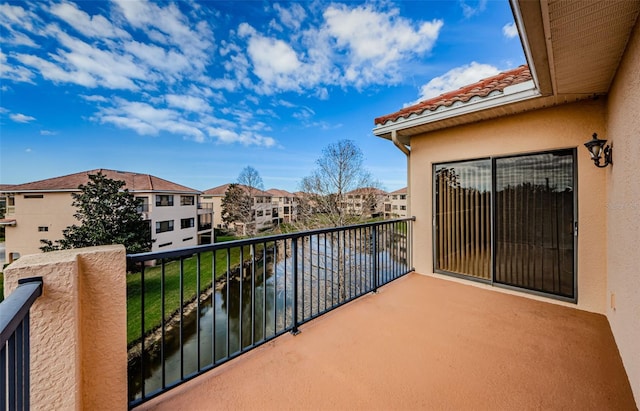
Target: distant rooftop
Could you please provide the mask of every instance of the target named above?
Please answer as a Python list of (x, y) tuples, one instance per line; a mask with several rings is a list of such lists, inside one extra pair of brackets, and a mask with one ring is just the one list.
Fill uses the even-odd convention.
[[(219, 196), (224, 196), (227, 190), (232, 183), (228, 183), (212, 188), (208, 189), (203, 192), (204, 195)], [(254, 189), (255, 196), (271, 197), (272, 195), (271, 193), (255, 188)], [(249, 187), (241, 184), (236, 184), (241, 187), (242, 187), (247, 191), (249, 191)]]
[(389, 194), (389, 195), (406, 194), (407, 194), (407, 187), (405, 187), (398, 190), (394, 191), (390, 193)]
[(359, 188), (345, 193), (346, 195), (363, 194), (369, 194), (384, 195), (388, 194), (386, 192), (380, 189), (373, 187), (362, 187), (364, 188)]
[(272, 188), (265, 191), (275, 197), (294, 197), (294, 194), (285, 190), (278, 189), (274, 188)]
[(62, 191), (77, 190), (81, 184), (85, 184), (89, 182), (89, 175), (94, 175), (100, 173), (111, 179), (125, 182), (125, 188), (132, 192), (155, 191), (197, 194), (201, 191), (162, 179), (152, 175), (130, 172), (105, 169), (95, 169), (67, 175), (16, 185), (9, 185), (0, 187), (1, 191), (10, 192), (33, 191)]

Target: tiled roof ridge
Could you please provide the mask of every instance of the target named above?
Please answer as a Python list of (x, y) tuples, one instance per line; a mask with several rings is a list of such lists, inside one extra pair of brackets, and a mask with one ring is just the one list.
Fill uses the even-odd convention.
[(294, 194), (286, 190), (275, 188), (271, 188), (264, 191), (271, 194), (276, 194), (279, 196), (294, 196)]
[(532, 79), (528, 65), (525, 64), (513, 69), (507, 70), (493, 76), (486, 78), (452, 91), (447, 92), (435, 97), (422, 101), (391, 114), (375, 118), (374, 124), (378, 125), (382, 125), (389, 121), (395, 121), (401, 118), (407, 118), (414, 114), (419, 115), (427, 111), (434, 111), (441, 107), (448, 107), (457, 102), (465, 103), (475, 97), (486, 97), (494, 91), (498, 91), (502, 92), (508, 86), (519, 84)]
[[(200, 191), (148, 174), (101, 168), (98, 168), (69, 174), (15, 185), (11, 188), (12, 191), (19, 190), (77, 190), (80, 184), (86, 184), (90, 175), (102, 174), (112, 179), (117, 178), (116, 173), (122, 175), (121, 181), (125, 181), (125, 188), (130, 190), (171, 191), (198, 192)], [(135, 176), (146, 176), (148, 183), (148, 188), (135, 186)], [(166, 187), (161, 189), (157, 184), (153, 184), (154, 179), (164, 183)]]
[(395, 191), (388, 193), (391, 195), (398, 194), (402, 194), (407, 193), (408, 186), (403, 188), (399, 189)]
[[(245, 190), (249, 190), (248, 186), (238, 183), (227, 183), (203, 191), (204, 194), (211, 195), (224, 195), (231, 184), (234, 184), (244, 188)], [(267, 191), (258, 188), (254, 188), (256, 195), (263, 196), (272, 196), (272, 194)]]
[(360, 187), (345, 193), (343, 193), (347, 195), (351, 194), (366, 193), (387, 194), (387, 192), (379, 188), (375, 187)]

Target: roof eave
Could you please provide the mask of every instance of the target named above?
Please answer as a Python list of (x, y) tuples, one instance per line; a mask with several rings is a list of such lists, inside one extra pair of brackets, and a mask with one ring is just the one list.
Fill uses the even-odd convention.
[(438, 122), (455, 118), (462, 124), (472, 122), (466, 116), (483, 111), (505, 106), (516, 103), (535, 98), (540, 97), (540, 93), (535, 86), (534, 81), (530, 80), (507, 88), (500, 94), (472, 100), (468, 102), (441, 108), (435, 111), (428, 111), (421, 114), (416, 114), (412, 115), (407, 118), (401, 118), (395, 121), (389, 121), (382, 125), (378, 125), (373, 131), (373, 135), (391, 140), (391, 132), (395, 130), (397, 132), (400, 142), (409, 145), (409, 137), (414, 134), (411, 129), (427, 124), (434, 124)]

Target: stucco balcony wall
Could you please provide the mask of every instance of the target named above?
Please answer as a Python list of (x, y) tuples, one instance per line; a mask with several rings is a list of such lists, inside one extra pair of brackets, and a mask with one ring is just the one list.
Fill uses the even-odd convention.
[(127, 410), (126, 297), (126, 268), (125, 249), (121, 246), (104, 246), (23, 256), (4, 270), (5, 295), (9, 295), (17, 286), (20, 278), (43, 277), (43, 295), (36, 300), (30, 311), (31, 353), (31, 409), (36, 410)]

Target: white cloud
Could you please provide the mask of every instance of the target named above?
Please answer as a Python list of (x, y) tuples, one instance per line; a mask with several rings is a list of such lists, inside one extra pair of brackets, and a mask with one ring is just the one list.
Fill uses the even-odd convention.
[(7, 55), (0, 50), (0, 78), (2, 78), (14, 81), (23, 82), (34, 84), (33, 79), (34, 75), (31, 71), (24, 67), (12, 65), (8, 63)]
[[(225, 68), (244, 86), (263, 94), (271, 94), (284, 91), (311, 91), (318, 99), (328, 99), (328, 86), (354, 87), (361, 88), (373, 84), (391, 84), (400, 80), (404, 63), (427, 53), (432, 49), (443, 25), (441, 20), (415, 22), (400, 16), (400, 11), (396, 8), (387, 9), (385, 5), (371, 4), (356, 6), (331, 4), (322, 13), (322, 20), (315, 23), (301, 11), (294, 13), (301, 6), (296, 3), (288, 9), (275, 4), (274, 9), (279, 12), (283, 25), (299, 27), (289, 38), (279, 38), (271, 34), (264, 34), (246, 23), (239, 24), (237, 31), (239, 42), (222, 42), (221, 54), (226, 58)], [(242, 40), (246, 42), (246, 46), (241, 45)]]
[(28, 123), (36, 120), (34, 117), (19, 113), (14, 113), (16, 114), (10, 114), (9, 116), (14, 122), (23, 123)]
[(485, 10), (487, 2), (487, 0), (459, 0), (459, 3), (462, 9), (465, 18), (470, 18), (475, 15), (479, 14)]
[(345, 51), (347, 60), (343, 63), (341, 81), (342, 85), (351, 84), (359, 88), (372, 84), (395, 83), (400, 79), (401, 63), (430, 51), (438, 37), (443, 24), (443, 20), (435, 20), (418, 24), (399, 16), (399, 10), (377, 11), (371, 3), (353, 8), (343, 5), (332, 5), (324, 11), (325, 24), (323, 30), (339, 49)]
[(510, 39), (518, 36), (518, 31), (517, 26), (513, 23), (509, 23), (504, 26), (503, 25), (502, 31), (505, 37)]
[(214, 35), (205, 20), (201, 20), (197, 23), (193, 23), (180, 10), (176, 4), (169, 4), (163, 7), (146, 0), (131, 1), (127, 0), (114, 0), (126, 20), (134, 27), (145, 31), (149, 37), (162, 44), (168, 44), (176, 46), (196, 64), (202, 64), (208, 60), (208, 54), (212, 52)]
[(41, 130), (40, 133), (40, 135), (45, 136), (53, 136), (58, 134), (57, 132), (48, 130)]
[(231, 130), (211, 127), (208, 130), (209, 135), (222, 143), (240, 143), (246, 146), (251, 145), (256, 145), (268, 147), (273, 147), (277, 143), (272, 137), (266, 137), (256, 133), (244, 132), (238, 133)]
[(166, 100), (169, 106), (189, 111), (196, 112), (208, 112), (212, 110), (208, 103), (204, 100), (198, 97), (191, 96), (185, 95), (176, 95), (172, 94), (166, 96)]
[(430, 22), (424, 22), (417, 28), (408, 20), (398, 16), (398, 11), (381, 12), (374, 10), (372, 5), (359, 6), (351, 9), (344, 5), (332, 5), (325, 10), (324, 15), (327, 31), (335, 40), (338, 46), (347, 49), (353, 62), (358, 63), (365, 61), (376, 61), (377, 65), (383, 67), (391, 62), (399, 60), (405, 54), (421, 53), (431, 49), (443, 24), (442, 20), (434, 20)]
[(296, 78), (296, 73), (302, 65), (294, 49), (283, 41), (271, 38), (264, 37), (256, 34), (250, 37), (247, 51), (253, 64), (253, 73), (268, 87), (274, 86), (279, 89), (297, 89), (296, 82), (291, 80)]
[(78, 9), (75, 4), (68, 2), (64, 2), (55, 4), (50, 7), (50, 12), (74, 28), (81, 33), (86, 36), (97, 38), (130, 38), (129, 33), (115, 26), (104, 17), (100, 15), (90, 16), (85, 12)]
[[(269, 130), (265, 123), (253, 119), (252, 114), (239, 110), (227, 113), (238, 118), (236, 122), (216, 118), (209, 115), (197, 115), (194, 120), (187, 120), (182, 112), (171, 108), (158, 108), (144, 102), (137, 102), (127, 101), (119, 98), (114, 100), (114, 106), (100, 109), (94, 119), (104, 124), (111, 124), (120, 128), (132, 130), (141, 135), (158, 135), (162, 133), (173, 134), (199, 142), (206, 142), (208, 137), (226, 143), (239, 143), (245, 145), (258, 145), (270, 148), (276, 144), (275, 139), (261, 135), (256, 131)], [(183, 98), (186, 96), (167, 96), (166, 100), (171, 101), (181, 108), (198, 106), (197, 99)]]
[(434, 78), (421, 87), (419, 99), (418, 101), (422, 101), (437, 96), (441, 94), (459, 89), (459, 88), (473, 83), (485, 78), (498, 74), (500, 71), (496, 67), (486, 64), (480, 64), (476, 62), (472, 63), (452, 69), (443, 75)]
[(80, 97), (87, 101), (94, 102), (108, 102), (108, 100), (106, 97), (99, 95), (80, 95)]
[(285, 26), (295, 30), (299, 30), (303, 22), (306, 17), (306, 13), (304, 9), (300, 4), (296, 3), (291, 3), (289, 8), (286, 8), (277, 3), (274, 4), (274, 8), (278, 13), (280, 21)]

